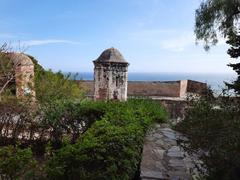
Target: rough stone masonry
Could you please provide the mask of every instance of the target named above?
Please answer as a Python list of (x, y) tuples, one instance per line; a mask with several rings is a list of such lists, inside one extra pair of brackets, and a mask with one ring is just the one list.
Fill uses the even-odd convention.
[(99, 58), (94, 61), (93, 60), (94, 66), (94, 100), (113, 100), (126, 101), (127, 99), (127, 92), (128, 74), (127, 74), (129, 63), (126, 61), (118, 50), (114, 48), (112, 48), (105, 50), (99, 57)]
[[(29, 97), (33, 100), (35, 100), (34, 80), (34, 64), (32, 60), (26, 55), (22, 53), (2, 53), (1, 56), (0, 61), (4, 61), (4, 59), (5, 59), (9, 60), (12, 64), (14, 79), (12, 79), (10, 83), (13, 83), (15, 86), (15, 92), (13, 92), (14, 96), (15, 94), (18, 99), (25, 99), (26, 97), (30, 98)], [(5, 83), (6, 83), (7, 79), (5, 74), (0, 74), (0, 86)], [(3, 64), (3, 69), (6, 68)]]

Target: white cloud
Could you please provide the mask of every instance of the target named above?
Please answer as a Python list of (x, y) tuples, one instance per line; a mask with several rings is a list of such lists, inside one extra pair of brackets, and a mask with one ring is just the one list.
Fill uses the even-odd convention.
[(176, 52), (180, 52), (184, 51), (187, 47), (192, 46), (195, 44), (195, 39), (193, 34), (191, 33), (182, 33), (184, 34), (177, 35), (174, 37), (173, 37), (166, 39), (162, 40), (160, 43), (161, 48), (164, 49)]
[(21, 44), (23, 44), (25, 46), (36, 46), (50, 44), (73, 44), (77, 45), (82, 44), (82, 43), (74, 41), (66, 40), (51, 39), (47, 39), (45, 40), (34, 40), (22, 41)]

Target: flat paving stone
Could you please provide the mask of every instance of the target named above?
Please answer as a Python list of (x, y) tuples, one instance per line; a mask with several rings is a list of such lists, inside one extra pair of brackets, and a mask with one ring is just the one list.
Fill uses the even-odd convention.
[(177, 144), (178, 138), (185, 138), (181, 133), (176, 132), (170, 128), (169, 128), (167, 124), (157, 124), (151, 131), (147, 133), (143, 149), (141, 167), (141, 174), (140, 176), (142, 180), (158, 179), (165, 180), (185, 180), (191, 179), (190, 169), (194, 167), (194, 163), (187, 153)]
[(164, 177), (162, 173), (163, 172), (158, 171), (154, 171), (147, 169), (147, 170), (142, 172), (141, 175), (142, 178), (151, 178), (160, 179), (164, 179)]
[(163, 135), (158, 133), (154, 133), (153, 136), (153, 137), (158, 139), (163, 138)]
[(167, 155), (172, 158), (175, 158), (173, 157), (178, 158), (176, 157), (180, 158), (184, 158), (184, 154), (181, 150), (180, 147), (176, 146), (172, 146), (167, 152)]

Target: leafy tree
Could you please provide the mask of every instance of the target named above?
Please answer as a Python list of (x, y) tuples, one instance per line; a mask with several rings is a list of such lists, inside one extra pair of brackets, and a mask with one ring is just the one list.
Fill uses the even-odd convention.
[[(197, 40), (203, 40), (205, 43), (205, 49), (208, 50), (211, 45), (215, 45), (218, 41), (218, 33), (223, 37), (228, 39), (227, 43), (232, 47), (228, 50), (228, 54), (233, 58), (238, 58), (240, 54), (240, 49), (239, 36), (240, 26), (239, 22), (240, 18), (240, 0), (206, 0), (201, 3), (200, 7), (196, 11), (195, 32)], [(238, 79), (231, 84), (226, 83), (229, 89), (233, 89), (236, 93), (240, 94), (240, 87), (239, 83), (240, 79), (240, 63), (230, 64), (228, 65), (234, 69), (238, 75)]]
[[(227, 43), (232, 46), (231, 47), (228, 51), (228, 55), (229, 54), (231, 58), (236, 58), (240, 57), (240, 35), (235, 34), (231, 34), (233, 35), (229, 36), (229, 41), (228, 39)], [(233, 90), (238, 94), (240, 94), (240, 63), (235, 63), (237, 64), (229, 64), (228, 66), (232, 67), (233, 70), (236, 71), (237, 75), (238, 75), (237, 80), (235, 80), (232, 84), (228, 83), (227, 82), (227, 86), (231, 89), (235, 89)]]
[[(223, 93), (223, 95), (217, 98), (207, 97), (209, 96), (203, 97), (198, 100), (191, 103), (191, 108), (188, 109), (185, 119), (177, 125), (177, 129), (181, 131), (188, 137), (183, 144), (183, 145), (190, 153), (197, 154), (204, 164), (203, 173), (206, 179), (220, 179), (224, 180), (240, 178), (240, 160), (239, 156), (240, 138), (240, 120), (239, 99), (230, 97)], [(240, 55), (240, 26), (239, 22), (240, 18), (240, 0), (203, 0), (200, 6), (196, 11), (195, 32), (197, 40), (203, 40), (205, 44), (205, 49), (207, 50), (218, 42), (219, 36), (221, 36), (225, 38), (230, 46), (228, 53), (231, 57), (237, 59)], [(239, 62), (235, 64), (228, 64), (238, 73), (238, 79), (231, 84), (227, 84), (230, 89), (234, 89), (239, 94), (240, 67)]]
[(236, 32), (239, 28), (239, 23), (236, 23), (239, 21), (240, 15), (240, 1), (238, 0), (204, 0), (200, 5), (200, 7), (196, 10), (195, 25), (195, 29), (196, 39), (199, 40), (203, 40), (205, 43), (205, 48), (208, 49), (210, 44), (211, 45), (215, 45), (218, 41), (218, 33), (224, 37), (228, 37), (232, 32)]
[(210, 96), (202, 97), (199, 100), (191, 102), (192, 106), (187, 111), (186, 118), (176, 126), (177, 130), (185, 134), (186, 137), (181, 144), (185, 150), (194, 155), (198, 154), (198, 158), (203, 162), (203, 164), (197, 162), (196, 166), (202, 170), (203, 179), (214, 180), (239, 180), (240, 178), (240, 115), (239, 117), (240, 109), (239, 103), (235, 98), (229, 97), (219, 97), (215, 99)]

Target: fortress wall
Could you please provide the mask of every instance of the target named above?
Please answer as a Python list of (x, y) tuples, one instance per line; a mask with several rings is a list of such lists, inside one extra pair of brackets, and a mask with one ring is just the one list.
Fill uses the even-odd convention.
[[(164, 82), (156, 81), (128, 81), (128, 91), (127, 93), (129, 97), (137, 96), (140, 97), (163, 96), (170, 97), (179, 97), (180, 85), (180, 81), (168, 81)], [(87, 92), (87, 96), (91, 97), (94, 93), (94, 81), (79, 81), (80, 87), (84, 88)]]
[(80, 81), (78, 81), (80, 88), (84, 89), (86, 92), (86, 96), (91, 97), (95, 96), (94, 95), (94, 81), (88, 80), (83, 80), (85, 81), (82, 80)]
[(180, 87), (179, 96), (185, 98), (186, 96), (188, 85), (188, 80), (181, 80), (180, 83)]
[[(187, 101), (183, 100), (173, 100), (161, 99), (159, 100), (155, 100), (158, 101), (164, 108), (165, 106), (166, 111), (169, 113), (169, 117), (170, 119), (175, 121), (179, 121), (185, 118), (184, 117), (184, 116), (187, 109), (188, 105)], [(173, 122), (176, 123), (178, 122)]]
[(174, 97), (178, 97), (179, 95), (180, 87), (180, 81), (167, 81), (163, 82), (157, 81), (129, 81), (128, 84), (128, 96), (140, 96), (144, 97), (149, 96), (159, 96)]
[(207, 89), (207, 84), (205, 83), (195, 81), (191, 80), (188, 80), (187, 91), (187, 93), (202, 94), (206, 93)]
[[(184, 115), (188, 105), (186, 99), (185, 99), (188, 93), (201, 93), (201, 94), (206, 91), (207, 85), (208, 84), (195, 81), (187, 80), (183, 80), (181, 81), (164, 81), (166, 82), (158, 81), (129, 81), (128, 84), (128, 97), (148, 97), (160, 103), (165, 107), (169, 114), (170, 118), (176, 120), (180, 120), (184, 118)], [(93, 98), (94, 90), (94, 81), (84, 81), (79, 83), (79, 84), (87, 90), (87, 96), (91, 98)]]
[[(172, 97), (176, 97), (185, 98), (189, 93), (192, 94), (201, 94), (205, 93), (207, 88), (207, 84), (205, 83), (189, 80), (184, 80), (180, 81), (128, 81), (128, 97)], [(87, 90), (87, 96), (92, 97), (94, 93), (94, 81), (78, 81), (80, 82), (80, 86)]]

